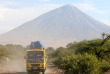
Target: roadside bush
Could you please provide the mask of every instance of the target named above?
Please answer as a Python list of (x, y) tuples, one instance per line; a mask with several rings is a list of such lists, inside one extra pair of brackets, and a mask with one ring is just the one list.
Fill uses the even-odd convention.
[(0, 46), (0, 58), (5, 57), (9, 57), (10, 52), (9, 51), (5, 46), (1, 45)]
[(54, 57), (55, 55), (55, 49), (51, 48), (53, 47), (48, 47), (46, 50), (46, 55), (47, 55), (49, 59)]
[(96, 57), (93, 55), (86, 54), (82, 55), (74, 55), (61, 58), (60, 58), (55, 61), (54, 62), (55, 65), (59, 67), (58, 68), (64, 71), (65, 73), (66, 74), (101, 74), (100, 63)]
[(108, 62), (104, 60), (102, 60), (101, 64), (101, 68), (103, 73), (108, 71), (109, 69), (110, 71), (110, 62)]

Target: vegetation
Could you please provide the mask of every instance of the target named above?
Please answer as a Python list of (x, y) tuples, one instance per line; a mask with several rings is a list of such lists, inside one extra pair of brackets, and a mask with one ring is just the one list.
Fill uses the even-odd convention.
[(23, 58), (25, 54), (26, 50), (25, 52), (26, 49), (22, 46), (20, 45), (16, 45), (8, 44), (4, 46), (8, 49), (7, 50), (11, 51), (10, 52), (10, 58), (14, 59), (19, 58)]
[[(67, 46), (65, 47), (60, 47), (55, 50), (54, 48), (50, 47), (49, 46), (46, 50), (46, 53), (49, 59), (54, 58), (55, 58), (55, 59), (53, 63), (66, 74), (100, 74), (105, 72), (109, 70), (110, 70), (110, 42), (109, 38), (110, 40), (110, 35), (108, 35), (104, 33), (102, 35), (102, 39), (85, 40), (84, 40), (80, 42), (75, 42), (67, 44)], [(10, 59), (23, 58), (23, 57), (25, 54), (25, 52), (26, 48), (29, 49), (29, 45), (25, 48), (20, 45), (16, 45), (8, 44), (4, 46), (2, 45), (0, 45), (0, 61), (1, 63), (3, 59), (4, 60), (5, 57)]]
[[(54, 58), (56, 58), (56, 59), (53, 63), (60, 69), (65, 73), (68, 74), (75, 74), (73, 73), (78, 74), (100, 74), (109, 70), (110, 68), (110, 42), (109, 38), (110, 40), (110, 35), (108, 35), (104, 33), (102, 35), (102, 39), (85, 40), (84, 40), (80, 42), (75, 42), (67, 44), (66, 48), (62, 47), (57, 48), (54, 52)], [(53, 55), (52, 53), (51, 55)]]
[(78, 56), (74, 55), (65, 57), (57, 59), (58, 60), (54, 61), (54, 64), (58, 66), (58, 68), (63, 70), (65, 73), (66, 74), (100, 74), (101, 72), (100, 67), (100, 63), (94, 55), (85, 54), (83, 55), (76, 55)]
[(109, 42), (110, 35), (107, 35), (105, 39), (104, 40), (102, 39), (98, 39), (90, 40), (86, 41), (86, 40), (79, 42), (71, 44), (73, 43), (71, 43), (67, 45), (69, 49), (71, 49), (75, 50), (76, 55), (77, 53), (84, 54), (82, 53), (87, 53), (95, 55), (97, 55), (95, 56), (99, 59), (98, 60), (106, 59), (104, 60), (109, 60), (110, 58), (110, 54), (109, 56), (110, 50), (110, 45), (109, 47), (110, 43), (110, 40)]
[(5, 46), (1, 45), (0, 46), (0, 59), (2, 59), (4, 57), (10, 57), (8, 55), (11, 53), (9, 51)]
[(0, 45), (0, 64), (2, 64), (8, 61), (9, 60), (19, 59), (23, 59), (25, 54), (25, 48), (20, 45), (16, 45), (9, 44), (5, 45)]
[(56, 50), (51, 47), (49, 47), (46, 49), (46, 53), (49, 59), (53, 57), (54, 57), (55, 51)]

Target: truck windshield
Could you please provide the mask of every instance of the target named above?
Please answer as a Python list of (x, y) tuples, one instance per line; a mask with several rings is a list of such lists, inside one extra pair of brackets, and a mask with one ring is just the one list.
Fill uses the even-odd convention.
[(28, 54), (27, 62), (30, 63), (43, 63), (44, 59), (44, 55), (43, 51), (29, 51)]

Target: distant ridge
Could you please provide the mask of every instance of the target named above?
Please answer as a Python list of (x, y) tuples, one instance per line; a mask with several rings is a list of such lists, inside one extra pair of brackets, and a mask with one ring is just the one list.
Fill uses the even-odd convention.
[(53, 10), (44, 14), (33, 20), (25, 23), (17, 28), (14, 29), (4, 34), (0, 35), (0, 43), (2, 44), (6, 44), (10, 43), (24, 45), (29, 45), (31, 41), (38, 41), (36, 40), (43, 42), (45, 47), (51, 46), (54, 47), (65, 46), (67, 43), (75, 41), (80, 41), (86, 39), (90, 39), (99, 38), (103, 32), (108, 33), (110, 33), (110, 27), (96, 20), (84, 13), (74, 6), (70, 5), (65, 5), (61, 7)]

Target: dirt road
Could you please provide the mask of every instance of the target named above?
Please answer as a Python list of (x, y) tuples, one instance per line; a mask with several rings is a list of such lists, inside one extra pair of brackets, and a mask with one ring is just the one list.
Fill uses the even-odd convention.
[[(47, 70), (46, 69), (45, 74), (62, 74), (58, 71), (57, 67), (56, 67), (52, 65), (48, 65)], [(3, 73), (3, 70), (2, 73), (0, 73), (1, 74), (27, 74), (26, 70), (25, 72), (17, 72), (6, 70), (5, 69)], [(36, 72), (34, 73), (32, 74), (40, 74)]]
[[(17, 60), (15, 61), (14, 59), (13, 62), (12, 60), (10, 64), (9, 62), (6, 66), (2, 67), (0, 65), (0, 74), (27, 74), (26, 69), (25, 61)], [(45, 74), (61, 74), (61, 73), (58, 69), (58, 68), (54, 66), (50, 60), (47, 62), (47, 67), (45, 68), (47, 68), (45, 72)], [(38, 73), (33, 73), (36, 74), (40, 74)]]

